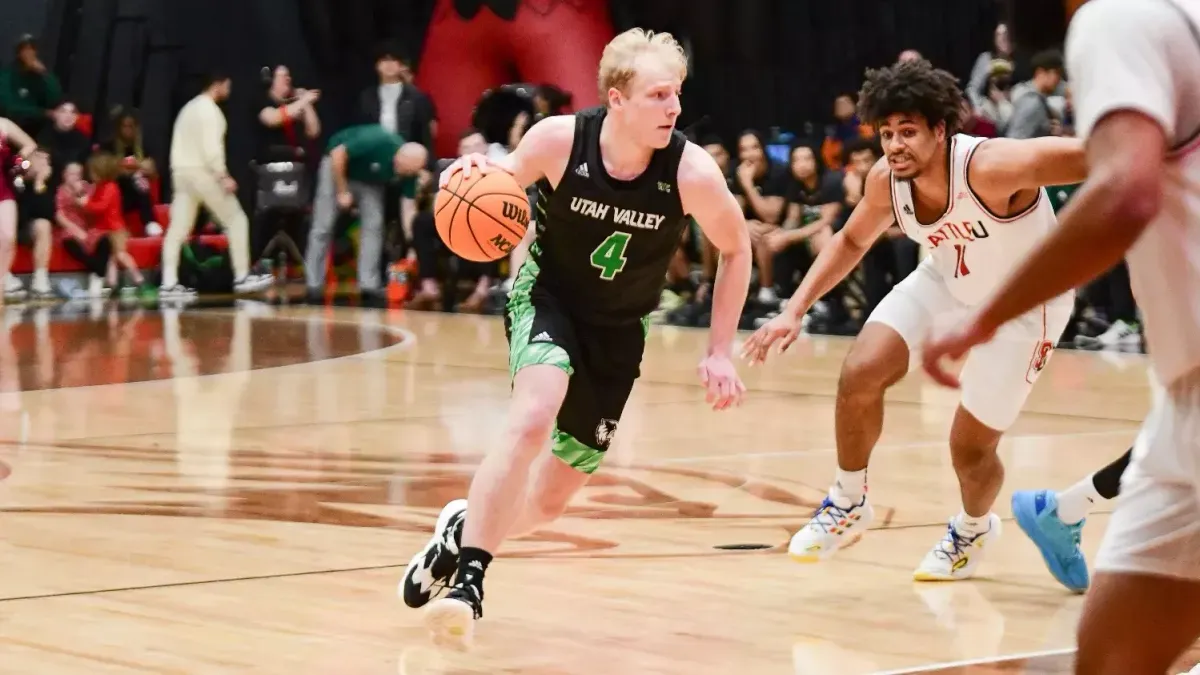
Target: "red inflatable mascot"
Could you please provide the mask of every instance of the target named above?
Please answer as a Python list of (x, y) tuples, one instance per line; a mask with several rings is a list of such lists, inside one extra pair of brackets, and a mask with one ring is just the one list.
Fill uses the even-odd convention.
[(439, 123), (436, 153), (443, 158), (456, 155), (459, 134), (470, 125), (473, 107), (485, 90), (516, 81), (554, 85), (573, 95), (575, 108), (595, 105), (599, 99), (596, 82), (598, 64), (605, 44), (614, 36), (607, 0), (437, 0), (420, 62), (416, 84), (432, 98), (438, 110)]

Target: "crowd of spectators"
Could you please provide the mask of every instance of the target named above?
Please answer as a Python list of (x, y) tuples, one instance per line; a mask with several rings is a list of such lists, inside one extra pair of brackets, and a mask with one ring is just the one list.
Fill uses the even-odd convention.
[[(89, 271), (89, 284), (75, 291), (96, 297), (120, 288), (125, 276), (125, 292), (195, 292), (177, 281), (178, 252), (201, 205), (230, 235), (236, 290), (258, 289), (263, 276), (251, 274), (246, 265), (282, 251), (303, 266), (306, 295), (313, 303), (327, 300), (328, 252), (349, 221), (357, 222), (357, 284), (364, 303), (383, 303), (399, 268), (408, 278), (404, 301), (412, 308), (498, 314), (524, 250), (496, 263), (480, 264), (458, 259), (439, 242), (431, 211), (435, 174), (449, 159), (430, 156), (437, 128), (436, 103), (414, 85), (411, 64), (399, 50), (385, 45), (374, 60), (378, 83), (361, 91), (348, 127), (324, 129), (319, 111), (322, 92), (295, 86), (286, 64), (263, 69), (261, 82), (235, 83), (255, 91), (257, 122), (254, 169), (255, 197), (246, 217), (232, 202), (237, 187), (220, 162), (213, 184), (200, 186), (171, 157), (174, 202), (169, 214), (187, 224), (167, 230), (161, 286), (156, 290), (126, 251), (131, 230), (142, 236), (162, 236), (159, 169), (144, 150), (136, 111), (109, 110), (110, 135), (98, 140), (38, 56), (35, 42), (28, 35), (17, 45), (13, 64), (0, 72), (0, 114), (12, 129), (3, 145), (10, 154), (30, 159), (14, 216), (0, 208), (0, 271), (10, 266), (15, 244), (32, 246), (34, 266), (30, 291), (35, 295), (52, 295), (46, 268), (51, 245), (59, 245)], [(751, 231), (756, 269), (742, 326), (751, 329), (777, 313), (813, 261), (861, 198), (866, 171), (882, 154), (873, 130), (857, 118), (855, 93), (846, 91), (833, 99), (827, 124), (794, 124), (807, 131), (802, 136), (746, 130), (733, 139), (702, 132), (695, 138), (727, 173), (729, 187), (742, 206)], [(1072, 134), (1070, 92), (1060, 52), (1044, 52), (1017, 64), (1004, 25), (999, 25), (991, 48), (978, 56), (966, 85), (965, 134), (1021, 138)], [(854, 274), (819, 301), (806, 318), (808, 331), (854, 335), (875, 305), (917, 265), (922, 252), (895, 227), (877, 243)], [(1137, 311), (1123, 264), (1081, 294), (1078, 316), (1069, 337), (1082, 347), (1127, 347), (1141, 345)], [(685, 231), (654, 321), (702, 327), (708, 321), (717, 254), (695, 225)], [(511, 150), (532, 123), (569, 106), (570, 95), (547, 85), (522, 92), (531, 105), (513, 115), (502, 138), (469, 128), (460, 138), (459, 153), (483, 152), (497, 159)], [(26, 293), (23, 282), (6, 274), (5, 291), (9, 299)], [(1058, 207), (1070, 196), (1074, 185), (1049, 190)], [(899, 59), (923, 58), (913, 50), (905, 50)], [(1013, 81), (1017, 72), (1031, 72), (1029, 79)]]

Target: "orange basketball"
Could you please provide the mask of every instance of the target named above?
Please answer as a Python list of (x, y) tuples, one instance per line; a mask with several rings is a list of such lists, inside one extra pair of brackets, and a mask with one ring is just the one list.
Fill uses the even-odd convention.
[(454, 173), (445, 187), (440, 189), (435, 200), (434, 214), (437, 230), (443, 242), (458, 256), (476, 262), (490, 262), (504, 257), (518, 245), (524, 236), (530, 220), (530, 205), (525, 191), (510, 174), (501, 170), (494, 170), (485, 175), (474, 167), (470, 176), (465, 178), (461, 169)]

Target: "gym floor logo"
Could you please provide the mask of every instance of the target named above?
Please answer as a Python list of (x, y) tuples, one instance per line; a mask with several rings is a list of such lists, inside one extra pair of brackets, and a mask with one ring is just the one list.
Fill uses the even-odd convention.
[[(25, 449), (52, 460), (91, 465), (89, 473), (106, 481), (86, 493), (99, 496), (80, 503), (21, 500), (12, 492), (0, 513), (36, 513), (147, 516), (288, 522), (318, 526), (385, 529), (427, 535), (431, 530), (436, 512), (448, 501), (465, 496), (478, 458), (454, 453), (375, 454), (356, 451), (233, 450), (227, 457), (227, 474), (221, 485), (196, 485), (180, 474), (178, 453), (173, 448), (118, 446), (65, 442)], [(709, 556), (785, 550), (790, 535), (804, 524), (819, 504), (825, 490), (785, 478), (753, 476), (734, 471), (651, 463), (619, 465), (613, 462), (596, 471), (557, 522), (505, 546), (504, 557), (572, 556), (625, 558)], [(886, 527), (893, 517), (892, 510), (877, 506)], [(592, 527), (580, 520), (606, 520), (604, 527)], [(742, 545), (745, 538), (757, 539), (756, 546)], [(109, 490), (120, 498), (99, 497)], [(671, 537), (661, 536), (664, 527), (672, 531)], [(137, 527), (132, 521), (120, 527)]]

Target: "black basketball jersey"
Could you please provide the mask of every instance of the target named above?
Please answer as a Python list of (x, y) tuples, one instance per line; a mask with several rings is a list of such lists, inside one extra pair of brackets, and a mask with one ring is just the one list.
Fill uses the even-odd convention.
[(675, 131), (668, 146), (655, 152), (645, 172), (628, 182), (615, 179), (606, 172), (600, 153), (599, 134), (607, 109), (599, 107), (577, 112), (571, 157), (556, 189), (544, 178), (537, 183), (536, 218), (536, 239), (530, 248), (530, 263), (536, 266), (535, 290), (548, 292), (559, 300), (575, 318), (595, 324), (610, 325), (639, 321), (657, 308), (670, 261), (678, 247), (686, 223), (677, 185), (677, 173), (686, 141), (682, 133)]

